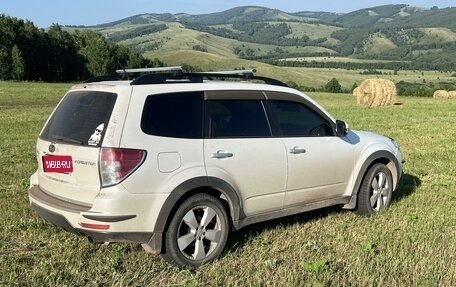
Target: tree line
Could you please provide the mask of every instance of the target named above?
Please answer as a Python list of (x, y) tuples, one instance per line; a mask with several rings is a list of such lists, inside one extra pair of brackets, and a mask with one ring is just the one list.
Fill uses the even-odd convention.
[(291, 28), (287, 23), (277, 23), (271, 24), (267, 22), (247, 22), (239, 21), (232, 24), (232, 29), (224, 27), (216, 27), (204, 24), (190, 23), (183, 23), (187, 28), (216, 35), (225, 38), (238, 40), (244, 42), (256, 43), (281, 46), (317, 46), (328, 40), (324, 37), (316, 39), (311, 39), (305, 35), (301, 37), (286, 37), (293, 32)]
[(54, 24), (47, 30), (38, 28), (30, 21), (26, 21), (0, 14), (0, 80), (22, 80), (37, 81), (60, 82), (81, 81), (96, 76), (111, 74), (121, 66), (132, 68), (136, 67), (159, 66), (164, 65), (157, 58), (153, 61), (146, 59), (138, 53), (132, 51), (125, 47), (110, 42), (98, 32), (86, 30), (76, 30), (73, 34), (63, 30), (61, 26)]
[[(456, 70), (456, 65), (452, 62), (441, 63), (437, 61), (433, 62), (402, 61), (380, 62), (349, 62), (327, 61), (327, 62), (311, 60), (307, 61), (302, 61), (298, 60), (294, 61), (279, 60), (275, 59), (259, 59), (259, 61), (276, 66), (312, 68), (320, 68), (329, 69), (333, 68), (351, 70), (391, 70), (395, 71), (404, 70), (418, 70), (433, 71), (450, 72)], [(429, 57), (432, 55), (423, 55), (422, 58)]]

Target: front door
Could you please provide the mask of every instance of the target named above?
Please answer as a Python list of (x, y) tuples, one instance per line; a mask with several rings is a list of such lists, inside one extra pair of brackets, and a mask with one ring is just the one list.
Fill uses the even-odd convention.
[(288, 170), (287, 189), (284, 201), (284, 208), (305, 203), (316, 202), (342, 196), (345, 192), (352, 173), (353, 163), (353, 146), (348, 140), (335, 136), (330, 121), (305, 104), (291, 101), (268, 101), (268, 106), (277, 127), (277, 132), (286, 148), (288, 162), (287, 166)]

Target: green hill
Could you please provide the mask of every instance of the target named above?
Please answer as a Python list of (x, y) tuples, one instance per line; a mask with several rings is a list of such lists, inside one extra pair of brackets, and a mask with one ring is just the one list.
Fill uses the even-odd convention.
[(456, 22), (454, 21), (456, 14), (456, 8), (451, 8), (439, 9), (435, 6), (429, 9), (409, 6), (407, 5), (401, 4), (399, 5), (387, 5), (363, 9), (355, 11), (324, 21), (326, 23), (339, 25), (345, 27), (356, 27), (360, 28), (373, 27), (378, 27), (382, 28), (387, 27), (409, 27), (422, 28), (441, 27), (445, 28), (456, 29)]
[(235, 23), (240, 21), (245, 22), (256, 22), (276, 20), (279, 21), (297, 21), (304, 20), (304, 17), (297, 16), (275, 9), (271, 9), (263, 7), (251, 6), (245, 6), (243, 7), (238, 7), (221, 12), (194, 16), (190, 15), (180, 16), (177, 18), (181, 21), (186, 23), (210, 25), (231, 23)]
[[(344, 14), (304, 11), (291, 13), (257, 6), (243, 6), (220, 12), (200, 15), (181, 14), (140, 14), (113, 22), (89, 27), (68, 27), (68, 29), (89, 29), (99, 31), (112, 41), (123, 44), (136, 51), (148, 55), (177, 50), (192, 50), (225, 57), (264, 61), (270, 63), (280, 61), (281, 65), (320, 65), (301, 61), (281, 60), (314, 57), (340, 56), (355, 59), (366, 59), (384, 61), (380, 64), (366, 63), (366, 68), (442, 70), (456, 70), (456, 8), (420, 8), (402, 4), (398, 5), (387, 5), (363, 9)], [(341, 63), (324, 62), (326, 66), (340, 67)], [(349, 67), (350, 63), (343, 63)]]
[(343, 26), (344, 27), (371, 27), (380, 23), (394, 22), (395, 17), (403, 17), (400, 14), (403, 8), (408, 7), (405, 5), (385, 5), (371, 8), (363, 9), (352, 12), (346, 14), (336, 18), (329, 23), (331, 23)]

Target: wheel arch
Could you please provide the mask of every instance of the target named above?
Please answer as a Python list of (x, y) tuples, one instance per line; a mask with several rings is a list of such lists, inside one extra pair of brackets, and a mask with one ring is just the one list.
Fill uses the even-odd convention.
[(231, 226), (235, 226), (237, 222), (241, 217), (241, 205), (240, 198), (236, 190), (228, 183), (220, 179), (212, 177), (198, 177), (186, 181), (177, 186), (170, 194), (161, 208), (154, 229), (153, 233), (161, 233), (165, 232), (169, 223), (171, 217), (183, 201), (196, 194), (205, 193), (213, 196), (221, 200), (226, 206), (228, 215), (230, 219)]
[(357, 201), (358, 194), (362, 181), (366, 175), (369, 169), (374, 165), (378, 163), (383, 163), (390, 171), (392, 176), (393, 182), (393, 191), (395, 191), (398, 185), (399, 179), (400, 179), (399, 163), (396, 157), (389, 151), (381, 150), (373, 153), (365, 160), (360, 169), (357, 176), (353, 186), (351, 199), (349, 203), (343, 206), (344, 209), (355, 209)]

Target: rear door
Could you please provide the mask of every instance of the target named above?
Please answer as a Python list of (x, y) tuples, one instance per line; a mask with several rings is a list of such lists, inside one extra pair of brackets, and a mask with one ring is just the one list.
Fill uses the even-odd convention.
[(121, 147), (125, 147), (147, 151), (147, 159), (139, 169), (127, 180), (121, 184), (131, 193), (146, 193), (167, 194), (186, 181), (196, 178), (206, 177), (203, 155), (203, 91), (191, 91), (186, 87), (176, 92), (172, 84), (161, 88), (171, 88), (173, 91), (150, 94), (162, 89), (154, 86), (144, 85), (134, 86), (133, 99), (129, 108), (129, 114), (125, 122), (125, 126), (120, 143)]
[[(38, 172), (40, 188), (45, 192), (55, 197), (72, 202), (89, 206), (100, 189), (100, 181), (98, 167), (98, 161), (100, 146), (106, 136), (112, 142), (114, 134), (113, 130), (115, 123), (109, 123), (118, 97), (117, 93), (109, 91), (79, 90), (69, 92), (61, 101), (49, 119), (42, 131), (37, 142), (37, 157), (39, 165)], [(60, 171), (48, 167), (59, 167), (58, 161), (64, 157), (72, 168)]]
[(207, 172), (208, 176), (220, 178), (226, 181), (238, 191), (241, 197), (244, 213), (248, 216), (281, 209), (286, 185), (286, 153), (281, 141), (272, 137), (262, 101), (264, 97), (260, 91), (231, 91), (227, 92), (207, 92), (205, 105), (206, 113), (206, 137), (204, 143), (204, 154)]

